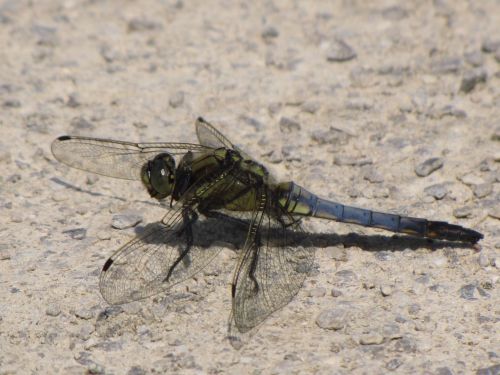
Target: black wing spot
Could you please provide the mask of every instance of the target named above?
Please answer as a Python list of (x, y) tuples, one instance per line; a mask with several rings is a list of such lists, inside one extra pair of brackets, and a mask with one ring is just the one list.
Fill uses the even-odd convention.
[(105, 263), (103, 267), (103, 268), (102, 272), (106, 272), (113, 263), (114, 262), (113, 259), (109, 258)]
[(73, 137), (66, 135), (62, 135), (64, 136), (61, 136), (57, 138), (60, 141), (64, 141), (69, 140)]

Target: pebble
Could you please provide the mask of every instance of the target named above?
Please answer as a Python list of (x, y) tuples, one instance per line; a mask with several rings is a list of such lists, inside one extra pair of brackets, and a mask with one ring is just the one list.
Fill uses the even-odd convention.
[(500, 141), (500, 126), (498, 126), (494, 131), (491, 137), (491, 140), (496, 141)]
[(56, 316), (60, 315), (61, 311), (59, 305), (52, 303), (48, 305), (45, 312), (48, 316), (56, 317)]
[(183, 91), (178, 91), (170, 97), (169, 101), (169, 105), (173, 108), (177, 108), (181, 106), (184, 102), (184, 98), (185, 96)]
[(493, 218), (498, 219), (500, 219), (500, 206), (496, 207), (491, 207), (488, 211), (488, 215)]
[(478, 369), (476, 372), (476, 375), (500, 375), (500, 364), (498, 364), (485, 368)]
[(121, 230), (133, 227), (140, 223), (144, 218), (138, 213), (134, 211), (126, 211), (121, 213), (113, 215), (111, 224), (113, 228)]
[(497, 63), (500, 63), (500, 49), (498, 49), (495, 53), (495, 55), (494, 56)]
[(493, 188), (492, 184), (488, 183), (482, 183), (484, 184), (479, 184), (474, 186), (473, 188), (473, 192), (476, 197), (479, 198), (483, 198), (487, 196), (492, 193)]
[(360, 338), (359, 343), (362, 345), (377, 345), (381, 344), (384, 340), (383, 336), (377, 333), (369, 333), (367, 334), (363, 334)]
[(366, 180), (372, 183), (381, 183), (385, 180), (384, 179), (383, 175), (375, 169), (371, 167), (368, 167), (365, 171), (363, 177)]
[(349, 270), (342, 270), (335, 273), (335, 277), (340, 280), (338, 280), (338, 284), (344, 286), (357, 284), (358, 278), (358, 277), (353, 271)]
[(386, 297), (391, 295), (393, 292), (393, 288), (391, 286), (387, 285), (382, 285), (380, 288), (380, 289), (382, 296)]
[(308, 113), (313, 114), (317, 112), (320, 108), (320, 103), (316, 101), (307, 101), (301, 105), (301, 110)]
[(468, 93), (473, 90), (478, 83), (484, 83), (487, 79), (487, 75), (486, 71), (482, 68), (475, 68), (477, 69), (469, 70), (464, 73), (460, 87), (460, 91), (465, 92), (463, 93)]
[(445, 185), (443, 184), (435, 184), (425, 188), (424, 191), (427, 195), (429, 195), (433, 197), (437, 200), (441, 200), (445, 197), (447, 193), (447, 189)]
[(138, 366), (134, 366), (130, 368), (126, 374), (127, 375), (146, 375), (147, 371), (142, 368)]
[(344, 310), (328, 309), (321, 312), (316, 319), (316, 323), (320, 328), (332, 330), (339, 330), (345, 327), (346, 321), (346, 313)]
[(484, 57), (481, 53), (480, 51), (473, 51), (464, 54), (464, 57), (467, 63), (471, 65), (476, 67), (481, 66), (484, 64)]
[(89, 323), (84, 323), (80, 328), (80, 329), (76, 336), (82, 340), (85, 341), (87, 341), (95, 330), (95, 326), (93, 324)]
[(354, 59), (357, 55), (353, 48), (348, 45), (347, 43), (339, 39), (335, 39), (331, 44), (328, 50), (326, 55), (327, 61), (332, 62), (343, 62), (348, 61)]
[(338, 261), (346, 262), (348, 260), (347, 249), (336, 246), (331, 246), (333, 247), (329, 247), (325, 250), (330, 254), (331, 259)]
[(300, 124), (296, 121), (287, 117), (281, 117), (279, 124), (281, 132), (286, 133), (290, 133), (295, 131), (299, 131), (301, 128)]
[(460, 297), (467, 300), (476, 300), (476, 298), (474, 296), (474, 294), (476, 289), (476, 285), (474, 284), (469, 284), (462, 286), (460, 290)]
[(8, 108), (19, 108), (21, 107), (21, 103), (19, 100), (15, 99), (7, 99), (2, 103), (3, 107)]
[(482, 268), (489, 266), (490, 264), (488, 257), (482, 250), (478, 258), (478, 263)]
[(430, 175), (430, 174), (439, 169), (443, 167), (444, 163), (443, 159), (438, 157), (434, 157), (434, 158), (427, 159), (427, 160), (420, 164), (415, 167), (415, 172), (418, 176), (423, 177)]
[(74, 315), (79, 318), (86, 320), (92, 319), (94, 317), (94, 313), (90, 310), (85, 308), (80, 308), (74, 311)]
[(393, 371), (395, 370), (403, 364), (402, 360), (399, 359), (399, 358), (395, 358), (391, 360), (386, 364), (386, 368), (391, 371)]
[(454, 373), (447, 367), (441, 367), (436, 369), (435, 375), (454, 375)]
[(493, 39), (487, 38), (489, 39), (484, 40), (481, 47), (482, 51), (486, 53), (493, 53), (500, 49), (500, 39)]
[(434, 60), (431, 64), (431, 69), (433, 73), (438, 74), (456, 73), (460, 70), (462, 66), (462, 62), (461, 58), (455, 57), (447, 57), (443, 58)]
[(76, 108), (80, 106), (81, 104), (78, 94), (73, 93), (75, 94), (69, 94), (67, 101), (66, 100), (66, 105), (71, 108)]
[(309, 290), (309, 294), (308, 292), (309, 297), (324, 297), (326, 294), (326, 289), (322, 287), (319, 287)]
[(467, 206), (465, 206), (463, 207), (457, 208), (453, 210), (453, 215), (457, 218), (466, 218), (472, 216), (472, 208)]
[(8, 245), (4, 244), (0, 244), (0, 260), (7, 260), (11, 259), (11, 255), (8, 249)]
[(271, 26), (266, 26), (268, 27), (265, 27), (261, 34), (261, 37), (266, 41), (276, 38), (279, 36), (279, 32), (275, 27)]
[(337, 155), (334, 159), (334, 164), (340, 166), (362, 166), (372, 164), (373, 162), (370, 158), (366, 157), (355, 157), (347, 155)]
[(342, 145), (346, 144), (350, 136), (345, 132), (341, 130), (335, 128), (331, 128), (328, 130), (316, 130), (312, 132), (311, 136), (312, 140), (316, 142), (321, 145), (323, 144), (338, 145)]
[(75, 130), (87, 130), (85, 131), (91, 130), (95, 128), (93, 124), (82, 116), (78, 116), (73, 118), (70, 123), (71, 127)]
[(80, 240), (84, 239), (86, 237), (87, 229), (83, 228), (78, 228), (74, 229), (68, 230), (61, 232), (64, 234), (65, 234), (69, 235), (71, 239)]
[(395, 345), (395, 349), (397, 352), (414, 353), (417, 351), (417, 344), (414, 338), (413, 338), (409, 336), (405, 336), (398, 340), (397, 341)]
[[(338, 297), (342, 296), (342, 292), (340, 290), (336, 289), (332, 289), (331, 292), (331, 296), (335, 298)], [(500, 268), (500, 264), (499, 262), (499, 267), (497, 268)], [(498, 259), (499, 260), (500, 262), (500, 259)]]
[(470, 186), (482, 184), (484, 183), (484, 180), (479, 176), (472, 172), (458, 177), (460, 181), (466, 185)]
[(134, 18), (128, 22), (128, 27), (127, 27), (129, 32), (138, 32), (145, 31), (158, 30), (162, 28), (162, 26), (160, 23), (150, 20), (142, 18)]

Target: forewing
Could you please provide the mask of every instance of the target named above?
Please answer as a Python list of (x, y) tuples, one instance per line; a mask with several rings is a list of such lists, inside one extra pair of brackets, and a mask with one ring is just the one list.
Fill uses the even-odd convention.
[[(288, 304), (298, 292), (313, 266), (314, 252), (312, 248), (306, 248), (292, 238), (300, 238), (303, 232), (298, 223), (294, 223), (293, 218), (276, 206), (272, 200), (269, 192), (263, 192), (261, 199), (265, 203), (259, 211), (255, 212), (243, 253), (233, 279), (232, 326), (241, 334), (247, 333), (262, 322), (272, 313)], [(279, 221), (276, 216), (280, 217)]]
[(101, 293), (105, 300), (111, 304), (120, 304), (145, 298), (159, 293), (191, 277), (201, 270), (217, 255), (221, 248), (217, 246), (200, 246), (195, 237), (188, 254), (174, 268), (169, 276), (169, 272), (187, 246), (184, 228), (183, 216), (186, 210), (193, 212), (202, 201), (206, 203), (233, 187), (237, 180), (233, 176), (229, 169), (209, 178), (199, 179), (181, 198), (154, 229), (126, 244), (108, 259), (103, 268), (100, 278), (100, 287)]
[(175, 155), (183, 154), (189, 151), (198, 152), (207, 151), (211, 149), (202, 145), (183, 143), (136, 143), (84, 137), (74, 136), (62, 136), (53, 141), (51, 148), (54, 156), (57, 160), (71, 167), (106, 176), (131, 180), (140, 180), (141, 167), (146, 161), (151, 159), (157, 154), (165, 152)]
[(234, 145), (221, 133), (213, 126), (204, 120), (203, 118), (199, 117), (196, 122), (196, 131), (198, 139), (201, 145), (207, 146), (213, 148), (220, 148), (235, 149)]

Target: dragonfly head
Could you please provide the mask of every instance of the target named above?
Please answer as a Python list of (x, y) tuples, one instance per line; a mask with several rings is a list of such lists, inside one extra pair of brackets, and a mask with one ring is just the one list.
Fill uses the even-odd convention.
[(162, 153), (157, 155), (154, 159), (150, 160), (142, 166), (141, 173), (141, 178), (143, 183), (151, 196), (159, 200), (168, 197), (172, 192), (175, 182), (175, 160), (169, 153)]

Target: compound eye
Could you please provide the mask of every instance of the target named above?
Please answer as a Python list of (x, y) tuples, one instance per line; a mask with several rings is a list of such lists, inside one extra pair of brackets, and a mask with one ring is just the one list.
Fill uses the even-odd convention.
[(175, 179), (175, 167), (173, 163), (173, 159), (170, 155), (166, 154), (161, 154), (156, 157), (151, 161), (149, 166), (148, 171), (150, 178), (150, 182), (152, 187), (157, 193), (157, 198), (160, 199), (164, 198), (171, 194), (174, 185)]

